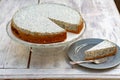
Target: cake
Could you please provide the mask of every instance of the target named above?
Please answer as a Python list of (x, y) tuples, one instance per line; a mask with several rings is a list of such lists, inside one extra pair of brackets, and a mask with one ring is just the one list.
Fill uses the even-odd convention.
[(92, 60), (102, 58), (111, 56), (116, 54), (117, 50), (117, 48), (115, 44), (107, 40), (105, 40), (103, 41), (91, 48), (85, 51), (85, 60)]
[(79, 13), (76, 11), (70, 8), (63, 5), (57, 4), (56, 4), (44, 3), (46, 4), (34, 5), (27, 7), (21, 9), (16, 12), (12, 18), (11, 23), (11, 28), (14, 35), (19, 38), (25, 41), (31, 42), (34, 43), (46, 44), (51, 43), (61, 42), (65, 40), (66, 40), (67, 36), (67, 31), (78, 34), (81, 30), (83, 27), (83, 21)]

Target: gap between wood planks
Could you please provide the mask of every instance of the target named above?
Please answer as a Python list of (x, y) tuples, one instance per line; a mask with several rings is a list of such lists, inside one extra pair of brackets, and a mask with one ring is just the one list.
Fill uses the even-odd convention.
[(38, 4), (40, 4), (40, 0), (38, 0)]
[(30, 47), (30, 49), (28, 61), (27, 68), (30, 68), (30, 64), (32, 51), (32, 47)]
[[(30, 64), (32, 51), (32, 47), (30, 47), (29, 57), (28, 61), (27, 68), (30, 68)], [(38, 0), (38, 4), (40, 4), (40, 0)]]

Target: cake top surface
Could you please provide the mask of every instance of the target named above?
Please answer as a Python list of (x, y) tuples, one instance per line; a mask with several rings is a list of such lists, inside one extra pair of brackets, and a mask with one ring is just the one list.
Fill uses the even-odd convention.
[(75, 10), (69, 7), (59, 4), (55, 4), (45, 3), (46, 4), (34, 5), (27, 7), (24, 8), (19, 10), (18, 12), (22, 12), (21, 11), (29, 15), (30, 14), (39, 15), (54, 19), (69, 23), (74, 24), (79, 24), (80, 22), (81, 21), (82, 21), (80, 14)]
[(32, 10), (28, 10), (24, 9), (25, 10), (18, 11), (13, 17), (13, 19), (12, 19), (17, 26), (18, 27), (22, 29), (27, 30), (31, 32), (39, 32), (43, 33), (52, 32), (50, 33), (54, 32), (57, 32), (66, 31), (60, 27), (47, 18), (45, 18), (45, 17), (40, 15), (39, 13), (32, 12)]
[(60, 27), (51, 21), (49, 18), (51, 18), (65, 22), (73, 24), (79, 24), (80, 22), (80, 14), (76, 11), (66, 6), (58, 4), (53, 4), (45, 3), (47, 4), (34, 5), (27, 7), (21, 9), (16, 12), (12, 19), (15, 24), (16, 24), (16, 26), (29, 31), (34, 32), (39, 32), (43, 33), (52, 32), (57, 32), (66, 31), (64, 30)]
[(105, 40), (103, 41), (91, 48), (85, 51), (91, 51), (103, 49), (108, 48), (114, 47), (117, 46), (113, 43), (107, 40)]

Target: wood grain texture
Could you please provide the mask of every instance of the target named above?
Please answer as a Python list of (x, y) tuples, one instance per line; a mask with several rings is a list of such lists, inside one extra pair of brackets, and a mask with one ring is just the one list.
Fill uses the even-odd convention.
[(10, 0), (12, 1), (6, 0), (1, 0), (0, 3), (0, 31), (1, 29), (0, 34), (0, 68), (27, 68), (27, 66), (29, 55), (29, 50), (28, 50), (29, 48), (17, 43), (12, 41), (8, 36), (6, 32), (6, 26), (8, 22), (12, 17), (13, 15), (18, 9), (23, 7), (26, 6), (33, 4), (33, 3), (36, 4), (35, 1), (35, 0), (26, 1), (22, 0), (21, 1), (17, 0)]
[(21, 68), (27, 68), (29, 55), (29, 51), (30, 51), (28, 47), (26, 47), (23, 45), (16, 43), (12, 41), (8, 44), (11, 46), (8, 47), (8, 51), (5, 56), (4, 67), (5, 68), (12, 68), (12, 69), (16, 68), (20, 69)]
[(45, 49), (33, 48), (31, 56), (30, 68), (34, 69), (38, 68), (39, 69), (70, 69), (71, 67), (71, 65), (69, 63), (69, 59), (65, 51), (62, 50), (62, 48), (49, 48)]
[(117, 79), (119, 80), (120, 76), (119, 72), (120, 73), (118, 70), (120, 69), (108, 70), (97, 70), (99, 71), (95, 70), (92, 70), (88, 69), (90, 70), (83, 69), (85, 70), (70, 69), (18, 69), (20, 70), (13, 69), (2, 69), (1, 71), (0, 69), (1, 74), (0, 75), (0, 79), (1, 77), (5, 79), (7, 78), (12, 79), (10, 78), (14, 79), (18, 79), (16, 78), (23, 79), (27, 78), (30, 79), (57, 79), (55, 78), (60, 79), (76, 79), (81, 78), (86, 79), (84, 78), (95, 79), (99, 78), (103, 79), (107, 79), (107, 78), (111, 79), (115, 78), (113, 79)]
[[(0, 49), (0, 69), (0, 78), (8, 79), (17, 79), (15, 78), (23, 79), (28, 78), (33, 79), (58, 78), (70, 78), (72, 79), (81, 78), (85, 79), (86, 78), (92, 79), (99, 78), (103, 79), (104, 78), (116, 79), (120, 80), (120, 74), (119, 69), (120, 71), (120, 66), (118, 66), (114, 68), (106, 70), (92, 70), (88, 69), (78, 66), (71, 66), (69, 63), (69, 59), (66, 53), (67, 49), (67, 47), (64, 51), (59, 48), (51, 49), (41, 49), (33, 48), (32, 51), (30, 60), (29, 69), (24, 69), (22, 68), (27, 68), (27, 64), (29, 59), (29, 54), (30, 50), (29, 47), (27, 47), (23, 45), (13, 41), (9, 38), (6, 32), (6, 25), (8, 22), (12, 17), (12, 16), (18, 9), (28, 5), (37, 4), (38, 0), (0, 0)], [(111, 40), (120, 46), (120, 35), (119, 37), (120, 31), (120, 16), (113, 0), (40, 0), (40, 3), (58, 3), (66, 5), (71, 7), (79, 11), (81, 14), (86, 23), (86, 29), (83, 35), (82, 35), (80, 39), (91, 38), (99, 38)], [(56, 50), (61, 51), (57, 53)], [(7, 68), (12, 68), (10, 69), (5, 69)], [(17, 68), (18, 69), (13, 69), (13, 68)]]

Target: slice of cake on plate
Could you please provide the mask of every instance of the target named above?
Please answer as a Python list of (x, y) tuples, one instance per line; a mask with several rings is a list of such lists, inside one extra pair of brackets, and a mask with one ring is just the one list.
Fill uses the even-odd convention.
[(111, 56), (116, 54), (117, 50), (117, 48), (115, 44), (107, 40), (105, 40), (100, 43), (89, 49), (85, 51), (85, 60), (92, 60), (102, 58)]

